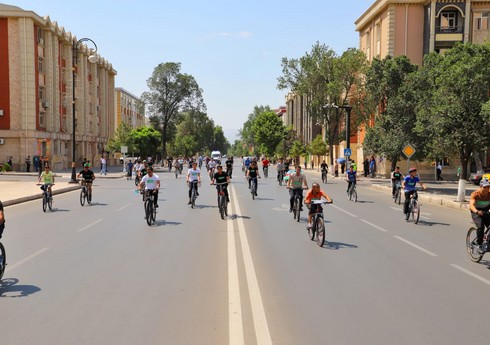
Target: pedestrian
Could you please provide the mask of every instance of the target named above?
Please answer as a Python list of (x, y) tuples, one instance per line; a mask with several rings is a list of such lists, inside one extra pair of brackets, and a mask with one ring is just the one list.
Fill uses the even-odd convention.
[(127, 164), (126, 165), (126, 169), (127, 177), (130, 181), (132, 179), (132, 175), (133, 165), (131, 158)]
[(37, 156), (34, 156), (33, 160), (34, 168), (35, 166), (35, 171), (38, 172), (39, 170), (39, 156), (35, 155)]
[(312, 158), (311, 163), (311, 169), (314, 170), (314, 161)]
[(339, 166), (338, 162), (335, 162), (334, 169), (334, 173), (335, 177), (338, 177), (339, 175)]
[(31, 159), (30, 155), (28, 155), (25, 160), (26, 166), (26, 172), (30, 172)]
[(7, 161), (7, 162), (10, 166), (12, 169), (13, 171), (13, 167), (12, 156), (9, 156), (8, 160)]
[(376, 162), (374, 156), (372, 156), (369, 164), (369, 169), (371, 177), (373, 178), (375, 177), (376, 169)]
[(457, 172), (457, 176), (459, 179), (461, 172), (461, 166), (458, 166)]
[(304, 163), (305, 171), (307, 168), (307, 164), (306, 157)]
[(103, 175), (107, 175), (107, 162), (105, 158), (103, 157), (101, 157), (100, 161), (101, 165), (101, 169), (100, 174)]
[(368, 177), (369, 171), (369, 159), (368, 161), (367, 157), (363, 163), (363, 167), (364, 177)]
[(44, 166), (44, 158), (41, 154), (39, 162), (38, 176), (40, 177), (42, 172), (43, 172)]
[(344, 175), (345, 169), (345, 165), (346, 167), (345, 163), (346, 162), (342, 163), (341, 164), (341, 174)]
[(436, 167), (437, 177), (437, 181), (442, 181), (443, 179), (441, 175), (442, 173), (442, 165), (440, 161), (439, 164), (438, 162)]

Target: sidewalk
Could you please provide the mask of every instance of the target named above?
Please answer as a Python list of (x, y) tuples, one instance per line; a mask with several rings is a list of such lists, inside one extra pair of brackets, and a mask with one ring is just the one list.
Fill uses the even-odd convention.
[[(418, 192), (419, 199), (423, 202), (431, 204), (460, 209), (469, 209), (469, 200), (472, 192), (478, 189), (478, 186), (474, 185), (473, 183), (467, 182), (465, 192), (465, 202), (458, 202), (456, 201), (458, 190), (458, 181), (437, 181), (423, 180), (422, 182), (427, 186), (427, 190)], [(387, 196), (391, 195), (391, 180), (384, 178), (373, 178), (361, 176), (358, 182), (359, 186), (364, 186), (368, 185), (372, 188), (383, 192), (387, 194)], [(311, 179), (311, 177), (320, 179), (321, 173), (315, 170), (310, 169), (305, 171), (307, 176)], [(334, 177), (329, 174), (328, 177), (328, 181), (344, 181), (345, 177)]]
[[(38, 172), (33, 172), (29, 173), (25, 172), (0, 172), (0, 199), (5, 206), (12, 205), (32, 200), (39, 199), (42, 197), (42, 191), (40, 190), (40, 186), (36, 185), (38, 178)], [(69, 183), (71, 179), (71, 170), (60, 171), (55, 172), (55, 184), (52, 189), (54, 195), (63, 193), (79, 189), (81, 185)], [(125, 176), (121, 171), (117, 172), (113, 169), (114, 171), (108, 172), (107, 175), (100, 175), (99, 173), (95, 173), (96, 179), (106, 179), (121, 178)]]

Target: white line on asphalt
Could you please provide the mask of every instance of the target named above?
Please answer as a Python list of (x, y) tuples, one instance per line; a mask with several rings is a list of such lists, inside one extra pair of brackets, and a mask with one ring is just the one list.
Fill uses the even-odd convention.
[(391, 206), (390, 208), (396, 211), (402, 211), (402, 208), (398, 207), (395, 207)]
[(451, 266), (473, 277), (483, 282), (488, 285), (490, 285), (490, 281), (468, 270), (462, 267), (455, 264), (451, 264)]
[[(228, 280), (229, 302), (229, 345), (241, 345), (245, 343), (243, 331), (243, 317), (241, 307), (241, 301), (238, 270), (238, 260), (236, 250), (235, 232), (234, 227), (234, 222), (228, 220), (227, 224), (228, 244)], [(232, 193), (230, 197), (234, 200), (234, 193)]]
[(379, 230), (384, 232), (388, 232), (388, 230), (386, 230), (372, 223), (370, 223), (370, 222), (363, 219), (361, 219), (361, 221)]
[(438, 255), (417, 245), (401, 237), (395, 235), (394, 237), (419, 250), (429, 255), (434, 257), (438, 256)]
[(15, 263), (11, 265), (9, 263), (8, 268), (9, 271), (16, 268), (20, 266), (26, 262), (42, 254), (50, 249), (49, 247), (46, 247), (34, 253), (18, 262)]
[(332, 204), (330, 205), (337, 209), (351, 216), (352, 217), (357, 218), (357, 216), (347, 211)]
[(77, 232), (81, 232), (86, 230), (94, 225), (95, 225), (103, 220), (104, 219), (99, 219), (95, 221), (82, 228), (77, 230)]
[[(255, 270), (243, 220), (237, 217), (237, 221), (239, 232), (242, 252), (247, 280), (249, 291), (253, 317), (255, 329), (255, 333), (258, 345), (272, 345), (272, 340), (270, 334), (262, 300)], [(233, 200), (235, 210), (237, 215), (242, 215), (237, 199), (235, 197)], [(235, 194), (234, 189), (232, 184), (232, 193)]]
[(132, 205), (130, 204), (128, 204), (116, 210), (119, 211), (120, 211)]

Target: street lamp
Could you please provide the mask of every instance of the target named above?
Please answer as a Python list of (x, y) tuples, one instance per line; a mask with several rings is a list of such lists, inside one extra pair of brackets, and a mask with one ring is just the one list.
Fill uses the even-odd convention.
[[(352, 108), (353, 107), (347, 104), (346, 104), (339, 106), (333, 103), (329, 103), (331, 104), (326, 104), (322, 107), (327, 108), (344, 109), (346, 112), (346, 148), (350, 150), (350, 117)], [(349, 168), (350, 162), (350, 155), (348, 160), (347, 158), (347, 169)]]
[(71, 179), (69, 183), (77, 183), (76, 178), (76, 118), (75, 114), (76, 110), (76, 82), (75, 82), (77, 71), (78, 59), (78, 55), (79, 45), (83, 42), (88, 41), (92, 42), (95, 48), (93, 52), (88, 58), (89, 62), (93, 63), (97, 62), (98, 58), (96, 54), (97, 50), (97, 46), (94, 41), (88, 38), (82, 38), (77, 41), (73, 41), (72, 52), (72, 97), (73, 95), (72, 104), (72, 170)]

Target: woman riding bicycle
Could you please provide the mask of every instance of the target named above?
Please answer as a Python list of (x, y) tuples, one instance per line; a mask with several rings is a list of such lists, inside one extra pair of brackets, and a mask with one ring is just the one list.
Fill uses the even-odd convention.
[(312, 201), (315, 200), (321, 200), (322, 196), (329, 202), (330, 202), (331, 204), (332, 200), (324, 191), (320, 189), (320, 185), (316, 182), (312, 183), (312, 187), (307, 193), (304, 201), (308, 208), (309, 208), (308, 219), (308, 228), (311, 228), (312, 225), (311, 222), (313, 216), (316, 212), (320, 212), (323, 210), (322, 209), (321, 205), (311, 205)]
[(476, 240), (478, 247), (477, 249), (479, 254), (483, 254), (482, 246), (484, 237), (484, 229), (490, 225), (490, 213), (488, 212), (490, 209), (490, 182), (487, 178), (483, 178), (480, 183), (480, 189), (472, 193), (470, 199), (470, 208), (472, 219), (475, 224), (477, 228), (477, 238)]
[(411, 196), (415, 193), (416, 189), (416, 184), (419, 183), (424, 190), (427, 188), (420, 180), (417, 174), (417, 169), (413, 167), (409, 169), (409, 175), (405, 176), (402, 183), (402, 187), (404, 190), (405, 199), (404, 206), (404, 213), (408, 221), (409, 214), (409, 208), (410, 200)]
[(44, 170), (41, 174), (38, 180), (38, 182), (44, 181), (43, 182), (43, 186), (41, 186), (42, 191), (47, 189), (50, 198), (51, 196), (52, 198), (52, 183), (53, 185), (55, 180), (54, 176), (54, 172), (50, 171), (50, 166), (45, 164), (44, 169)]

